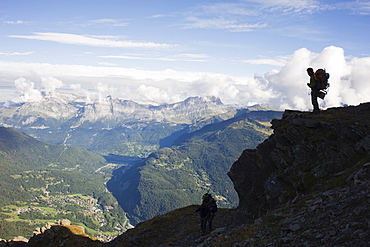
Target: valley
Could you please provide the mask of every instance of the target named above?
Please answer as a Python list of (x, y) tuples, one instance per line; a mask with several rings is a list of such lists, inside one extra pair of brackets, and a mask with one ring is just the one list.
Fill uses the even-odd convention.
[[(9, 176), (2, 182), (5, 186), (4, 203), (0, 203), (0, 228), (7, 229), (0, 238), (10, 238), (17, 235), (29, 236), (30, 232), (25, 233), (26, 228), (43, 226), (47, 222), (69, 219), (73, 224), (83, 226), (89, 235), (106, 241), (137, 224), (155, 216), (186, 205), (199, 203), (202, 193), (209, 191), (217, 198), (220, 207), (236, 207), (238, 203), (237, 195), (227, 174), (232, 164), (245, 148), (254, 148), (271, 134), (269, 123), (273, 118), (279, 118), (283, 113), (260, 108), (260, 106), (242, 109), (224, 105), (215, 97), (204, 98), (196, 97), (174, 104), (168, 104), (156, 106), (140, 104), (108, 97), (104, 101), (85, 102), (83, 98), (71, 95), (58, 94), (45, 96), (43, 101), (20, 104), (0, 108), (0, 123), (4, 126), (3, 130), (19, 129), (28, 135), (15, 135), (16, 139), (4, 136), (0, 166)], [(82, 152), (90, 152), (81, 160), (76, 159)], [(10, 140), (20, 140), (13, 144)]]
[[(86, 175), (78, 173), (72, 176), (70, 171), (55, 171), (43, 170), (41, 171), (29, 171), (11, 176), (20, 186), (23, 191), (27, 191), (29, 197), (13, 201), (9, 199), (0, 206), (0, 217), (1, 221), (9, 223), (14, 222), (23, 222), (28, 229), (28, 234), (22, 233), (22, 235), (28, 237), (32, 236), (32, 231), (29, 231), (30, 226), (39, 227), (43, 227), (49, 222), (56, 222), (62, 219), (67, 219), (77, 225), (83, 226), (87, 233), (100, 239), (108, 240), (120, 233), (131, 227), (124, 213), (110, 193), (106, 192), (103, 184), (107, 178), (100, 173), (95, 175)], [(1, 238), (10, 237), (14, 237), (3, 232)]]
[[(118, 205), (117, 201), (106, 189), (104, 185), (110, 178), (113, 167), (107, 163), (103, 157), (77, 147), (54, 145), (41, 142), (14, 129), (0, 127), (0, 167), (1, 171), (0, 190), (0, 219), (1, 239), (11, 239), (16, 236), (29, 237), (33, 235), (33, 229), (43, 227), (48, 223), (53, 223), (66, 218), (74, 224), (83, 226), (90, 235), (106, 241), (131, 227), (124, 212)], [(99, 173), (93, 172), (99, 169)]]

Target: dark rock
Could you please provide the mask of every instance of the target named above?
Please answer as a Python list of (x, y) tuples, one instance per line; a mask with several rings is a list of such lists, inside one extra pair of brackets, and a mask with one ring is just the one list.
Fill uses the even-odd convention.
[[(314, 115), (308, 113), (286, 110), (281, 120), (273, 119), (272, 124), (275, 133), (262, 143), (254, 150), (245, 150), (240, 157), (233, 165), (228, 174), (233, 182), (239, 197), (239, 205), (237, 209), (235, 221), (236, 224), (249, 223), (275, 208), (286, 200), (290, 200), (300, 194), (304, 194), (312, 190), (314, 186), (324, 186), (328, 176), (340, 177), (346, 173), (351, 162), (360, 156), (369, 153), (370, 148), (370, 102), (356, 107), (348, 107), (329, 109), (318, 114)], [(361, 182), (366, 174), (360, 171), (354, 175), (355, 183)]]

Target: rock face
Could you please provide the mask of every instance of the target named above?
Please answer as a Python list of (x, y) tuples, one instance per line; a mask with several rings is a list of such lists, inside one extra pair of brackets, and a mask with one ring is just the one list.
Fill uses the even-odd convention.
[(369, 159), (370, 147), (370, 102), (356, 107), (332, 108), (318, 114), (314, 114), (294, 111), (286, 111), (281, 120), (272, 120), (272, 127), (275, 133), (254, 150), (245, 150), (240, 157), (233, 165), (228, 174), (232, 180), (239, 197), (239, 205), (236, 212), (235, 223), (240, 224), (249, 223), (275, 208), (282, 203), (313, 191), (330, 189), (332, 177), (348, 173), (352, 166), (364, 164)]

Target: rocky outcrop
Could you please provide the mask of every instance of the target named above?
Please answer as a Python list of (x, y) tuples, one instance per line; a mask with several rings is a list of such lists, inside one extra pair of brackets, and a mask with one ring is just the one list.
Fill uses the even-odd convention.
[(70, 225), (68, 226), (55, 225), (53, 226), (42, 234), (36, 235), (30, 239), (27, 246), (30, 247), (45, 247), (43, 246), (54, 247), (60, 246), (77, 247), (85, 246), (94, 247), (100, 247), (103, 243), (97, 240), (92, 240), (89, 236), (85, 234), (82, 227)]
[(357, 164), (362, 164), (369, 158), (370, 148), (370, 102), (356, 107), (331, 108), (318, 114), (312, 114), (307, 112), (285, 111), (281, 120), (272, 120), (273, 135), (254, 150), (245, 150), (240, 157), (233, 165), (228, 174), (232, 180), (239, 197), (239, 205), (236, 213), (235, 224), (241, 224), (251, 222), (285, 202), (314, 191), (323, 190), (330, 188), (330, 182), (334, 176), (347, 173)]
[[(63, 220), (58, 220), (58, 222), (57, 223), (53, 223), (49, 222), (43, 227), (37, 227), (33, 232), (34, 235), (37, 235), (42, 234), (47, 230), (54, 226), (67, 226), (71, 225), (71, 222), (67, 219), (61, 219)], [(84, 232), (84, 230), (81, 231)]]
[(24, 247), (28, 246), (28, 239), (27, 239), (22, 236), (19, 236), (15, 237), (11, 240), (0, 239), (0, 247)]
[(38, 228), (34, 231), (34, 235), (28, 242), (27, 246), (32, 247), (41, 247), (45, 246), (52, 247), (62, 246), (75, 247), (87, 246), (94, 247), (100, 247), (103, 243), (97, 240), (92, 239), (91, 237), (86, 234), (84, 228), (80, 226), (70, 225), (70, 220), (62, 219), (57, 224), (51, 223), (47, 223), (45, 227)]
[(55, 223), (49, 222), (43, 227), (38, 227), (33, 231), (34, 236), (29, 240), (21, 236), (16, 237), (11, 240), (0, 240), (0, 247), (55, 247), (63, 246), (74, 247), (88, 246), (95, 247), (100, 247), (103, 243), (90, 237), (90, 236), (85, 233), (85, 229), (83, 227), (69, 224), (72, 223), (67, 219), (62, 219)]

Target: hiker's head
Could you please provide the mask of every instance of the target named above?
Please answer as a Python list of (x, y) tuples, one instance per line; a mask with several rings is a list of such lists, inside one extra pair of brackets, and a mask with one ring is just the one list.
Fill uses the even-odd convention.
[(307, 68), (307, 72), (309, 76), (310, 74), (310, 76), (314, 74), (314, 72), (313, 68)]

